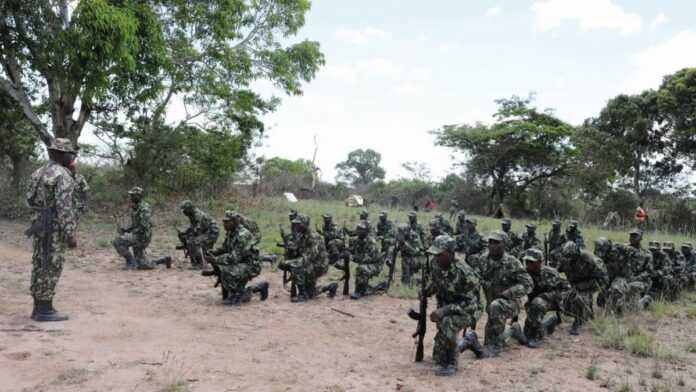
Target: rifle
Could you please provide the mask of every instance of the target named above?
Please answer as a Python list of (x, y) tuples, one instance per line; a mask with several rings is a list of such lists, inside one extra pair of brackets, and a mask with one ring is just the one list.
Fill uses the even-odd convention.
[(351, 254), (349, 244), (349, 237), (347, 237), (344, 230), (344, 239), (343, 260), (343, 268), (344, 274), (342, 278), (343, 282), (343, 295), (348, 297), (350, 289), (350, 260)]
[(34, 236), (40, 238), (42, 249), (42, 254), (41, 267), (45, 272), (50, 257), (49, 252), (54, 234), (53, 225), (55, 217), (57, 213), (55, 208), (47, 208), (44, 200), (44, 208), (39, 210), (39, 216), (25, 232), (24, 234), (28, 237)]
[[(279, 243), (276, 245), (284, 249), (284, 256), (285, 260), (291, 259), (296, 256), (292, 251), (292, 246), (288, 243), (288, 239), (281, 224), (278, 225), (281, 237), (282, 243), (283, 244)], [(297, 296), (297, 289), (294, 280), (291, 275), (291, 271), (283, 270), (283, 288), (286, 288), (287, 283), (290, 282), (291, 284), (290, 293), (291, 291), (291, 297)]]
[[(216, 281), (214, 287), (216, 288), (222, 284), (221, 279), (221, 271), (217, 263), (214, 255), (208, 251), (204, 255), (204, 259), (212, 266), (212, 270), (205, 271), (205, 270), (201, 272), (201, 275), (206, 276), (216, 276)], [(222, 286), (222, 299), (225, 300), (228, 294), (225, 288)]]
[(430, 262), (428, 254), (426, 252), (426, 263), (421, 272), (421, 281), (420, 296), (419, 311), (417, 312), (413, 309), (408, 313), (409, 317), (417, 321), (417, 328), (411, 337), (416, 338), (416, 349), (415, 362), (422, 362), (424, 355), (424, 339), (427, 327), (427, 316), (428, 298), (426, 290), (427, 290), (427, 279), (429, 275), (429, 266)]
[(548, 265), (549, 263), (549, 251), (548, 234), (544, 234), (544, 252), (545, 264)]
[(398, 253), (400, 249), (400, 244), (401, 240), (397, 239), (396, 243), (394, 244), (394, 248), (392, 252), (391, 258), (391, 262), (389, 264), (388, 278), (387, 283), (387, 287), (386, 291), (388, 291), (393, 280), (393, 278), (395, 270), (395, 266), (397, 259)]

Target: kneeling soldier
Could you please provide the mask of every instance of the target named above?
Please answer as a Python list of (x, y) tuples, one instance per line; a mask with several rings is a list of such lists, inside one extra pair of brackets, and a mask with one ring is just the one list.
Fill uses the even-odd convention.
[(356, 230), (357, 232), (357, 240), (351, 246), (353, 261), (358, 265), (355, 271), (355, 290), (350, 299), (357, 299), (372, 294), (378, 290), (387, 288), (385, 284), (381, 284), (376, 287), (370, 287), (369, 282), (370, 278), (377, 276), (381, 273), (384, 263), (384, 259), (381, 255), (376, 241), (370, 232), (370, 226), (365, 220), (358, 223)]

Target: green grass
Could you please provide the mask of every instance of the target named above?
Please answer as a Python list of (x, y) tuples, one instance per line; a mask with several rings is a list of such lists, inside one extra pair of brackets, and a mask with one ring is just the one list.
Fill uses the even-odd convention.
[(66, 370), (58, 376), (57, 382), (68, 385), (76, 385), (84, 383), (88, 378), (90, 372), (86, 369), (82, 368), (71, 368)]
[(158, 392), (189, 392), (190, 390), (189, 384), (186, 381), (182, 380), (178, 380), (167, 384), (161, 387)]
[(598, 378), (599, 370), (596, 366), (592, 365), (586, 369), (585, 374), (585, 378), (592, 381), (596, 380)]
[(636, 323), (603, 315), (596, 315), (594, 320), (591, 323), (591, 329), (594, 339), (601, 347), (611, 349), (625, 351), (640, 357), (656, 357), (658, 352), (655, 336), (649, 332), (646, 331)]

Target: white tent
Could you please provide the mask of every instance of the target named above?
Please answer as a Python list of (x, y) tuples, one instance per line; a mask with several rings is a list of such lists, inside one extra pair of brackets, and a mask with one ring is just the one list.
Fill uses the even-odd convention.
[(362, 196), (358, 195), (350, 195), (345, 201), (345, 205), (348, 207), (360, 207), (364, 205), (364, 200)]
[(296, 203), (298, 200), (294, 194), (289, 192), (285, 192), (287, 193), (284, 193), (284, 196), (289, 203)]

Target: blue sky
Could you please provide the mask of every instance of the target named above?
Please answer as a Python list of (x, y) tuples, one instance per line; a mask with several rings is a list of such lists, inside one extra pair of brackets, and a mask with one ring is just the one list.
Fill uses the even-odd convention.
[(450, 0), (417, 1), (404, 0), (315, 0), (299, 37), (319, 41), (328, 62), (300, 97), (283, 97), (283, 103), (277, 112), (267, 117), (267, 138), (256, 151), (257, 155), (310, 159), (313, 151), (313, 137), (317, 136), (319, 147), (318, 161), (324, 180), (333, 181), (335, 174), (334, 166), (355, 148), (372, 148), (381, 152), (388, 179), (406, 175), (400, 165), (407, 161), (425, 162), (437, 179), (452, 169), (452, 151), (434, 146), (430, 131), (446, 124), (491, 120), (497, 98), (536, 93), (538, 108), (554, 108), (561, 118), (574, 124), (598, 113), (607, 100), (620, 93), (634, 93), (659, 86), (662, 76), (687, 66), (696, 66), (696, 1), (596, 0), (521, 0), (494, 1)]

